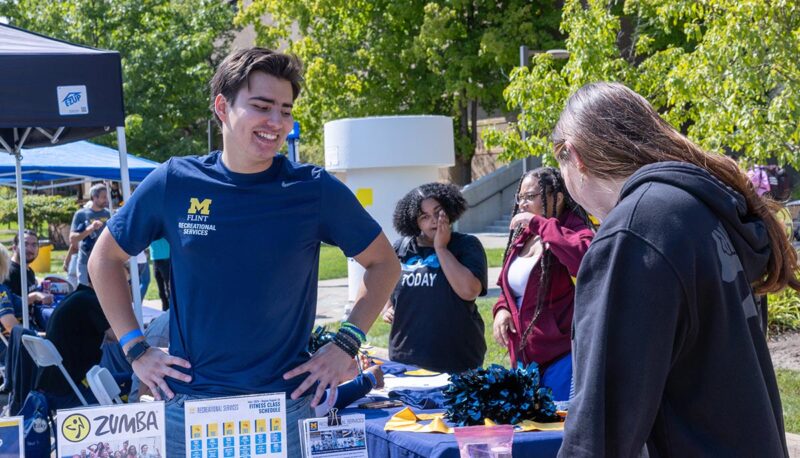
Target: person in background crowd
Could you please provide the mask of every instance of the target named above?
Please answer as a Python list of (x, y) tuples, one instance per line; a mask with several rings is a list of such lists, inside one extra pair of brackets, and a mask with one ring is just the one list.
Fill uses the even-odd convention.
[(481, 366), (486, 352), (483, 321), (475, 303), (477, 297), (486, 294), (488, 269), (485, 252), (479, 240), (471, 235), (453, 232), (451, 227), (466, 210), (466, 202), (457, 187), (448, 184), (428, 183), (413, 189), (398, 202), (393, 215), (394, 227), (402, 237), (393, 246), (402, 267), (401, 277), (384, 309), (383, 320), (392, 324), (390, 336), (389, 355), (391, 360), (439, 372), (456, 373)]
[(575, 396), (571, 402), (559, 457), (718, 456), (788, 457), (780, 396), (754, 293), (778, 292), (788, 286), (799, 291), (797, 256), (773, 211), (776, 203), (759, 197), (747, 176), (730, 157), (704, 151), (660, 117), (647, 100), (621, 83), (594, 83), (582, 87), (569, 98), (552, 135), (555, 152), (567, 189), (576, 202), (602, 222), (583, 260), (577, 280), (574, 321)]
[[(117, 341), (101, 308), (89, 277), (87, 284), (81, 284), (56, 307), (48, 321), (46, 335), (56, 348), (63, 359), (62, 363), (72, 379), (79, 388), (84, 387), (83, 381), (88, 371), (102, 360), (101, 344), (106, 340)], [(40, 372), (36, 387), (45, 392), (53, 408), (65, 408), (77, 406), (81, 403), (70, 386), (56, 366), (49, 366)], [(92, 397), (90, 390), (82, 389), (84, 396)]]
[(77, 263), (77, 254), (79, 249), (78, 244), (70, 243), (67, 253), (65, 256), (62, 266), (67, 275), (67, 280), (74, 289), (78, 284)]
[[(13, 327), (21, 322), (22, 318), (22, 306), (20, 297), (12, 292), (10, 288), (3, 283), (0, 287), (0, 324), (2, 324), (2, 330), (3, 334), (8, 335)], [(12, 261), (7, 249), (0, 243), (0, 281), (5, 282), (8, 278)]]
[(151, 243), (150, 247), (154, 270), (154, 274), (158, 288), (159, 296), (162, 303), (162, 310), (165, 311), (169, 309), (170, 281), (170, 247), (166, 239), (162, 238)]
[(144, 301), (151, 278), (150, 273), (149, 254), (147, 248), (137, 255), (137, 261), (139, 278), (140, 298)]
[[(36, 291), (37, 285), (36, 275), (29, 265), (38, 257), (39, 249), (39, 242), (37, 234), (33, 230), (24, 229), (24, 237), (25, 253), (27, 266), (26, 273), (27, 271), (28, 301), (29, 305), (37, 303), (44, 304), (52, 304), (53, 300), (53, 296), (46, 292)], [(10, 289), (12, 293), (18, 296), (22, 295), (21, 286), (20, 264), (19, 245), (19, 236), (15, 234), (9, 275), (4, 284)]]
[(118, 209), (124, 203), (122, 199), (122, 193), (120, 187), (119, 181), (112, 181), (110, 185), (110, 200), (113, 207)]
[(753, 184), (755, 188), (756, 192), (758, 196), (763, 196), (771, 191), (771, 187), (767, 173), (763, 167), (759, 166), (753, 166), (747, 171), (747, 175), (750, 180)]
[(87, 284), (87, 262), (100, 233), (111, 216), (108, 206), (108, 194), (105, 184), (95, 184), (90, 189), (91, 205), (87, 208), (80, 208), (74, 215), (71, 227), (70, 238), (70, 244), (79, 244), (77, 267), (79, 284)]
[(498, 282), (501, 293), (493, 309), (494, 316), (493, 335), (498, 344), (508, 347), (512, 365), (536, 363), (540, 366), (543, 384), (553, 390), (554, 400), (568, 400), (572, 381), (571, 330), (574, 306), (574, 284), (572, 278), (577, 276), (581, 261), (592, 239), (593, 235), (587, 215), (571, 198), (557, 169), (550, 167), (542, 167), (526, 173), (519, 182), (511, 223), (511, 231), (505, 253), (503, 267)]

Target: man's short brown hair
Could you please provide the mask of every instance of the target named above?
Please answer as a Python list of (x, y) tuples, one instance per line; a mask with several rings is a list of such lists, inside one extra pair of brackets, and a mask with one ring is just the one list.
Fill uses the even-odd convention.
[(214, 100), (218, 94), (222, 94), (230, 104), (234, 103), (236, 96), (243, 85), (248, 84), (249, 75), (254, 72), (259, 71), (291, 83), (293, 94), (293, 100), (297, 98), (301, 90), (302, 76), (302, 64), (297, 56), (276, 52), (266, 48), (254, 47), (234, 51), (227, 56), (218, 67), (210, 83), (211, 101), (210, 109), (219, 124), (220, 120), (214, 108)]
[[(23, 232), (24, 235), (29, 235), (34, 236), (37, 240), (38, 243), (38, 235), (34, 230), (28, 229), (24, 229)], [(13, 245), (16, 248), (19, 244), (19, 234), (18, 232), (14, 234)]]

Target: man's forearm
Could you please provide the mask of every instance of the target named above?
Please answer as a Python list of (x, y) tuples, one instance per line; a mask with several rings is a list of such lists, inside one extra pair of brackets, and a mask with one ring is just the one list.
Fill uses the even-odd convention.
[(76, 244), (80, 242), (89, 236), (94, 231), (88, 228), (80, 232), (71, 232), (69, 237), (70, 241), (70, 244)]
[(118, 339), (132, 330), (140, 328), (132, 308), (132, 301), (124, 267), (125, 259), (120, 259), (119, 254), (112, 256), (106, 242), (105, 238), (112, 238), (107, 234), (103, 234), (103, 238), (99, 240), (90, 257), (88, 267), (91, 281), (99, 300), (104, 313), (114, 333)]

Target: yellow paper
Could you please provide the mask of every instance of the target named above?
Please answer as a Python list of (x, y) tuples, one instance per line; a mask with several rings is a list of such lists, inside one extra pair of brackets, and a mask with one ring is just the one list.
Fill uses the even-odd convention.
[[(453, 433), (452, 428), (447, 427), (442, 418), (444, 414), (422, 414), (417, 416), (410, 408), (406, 407), (392, 416), (385, 426), (386, 431), (426, 432), (439, 433)], [(420, 420), (433, 420), (427, 424), (419, 423)]]
[[(411, 408), (406, 407), (392, 416), (385, 426), (385, 431), (423, 432), (452, 434), (454, 429), (449, 427), (444, 423), (444, 413), (424, 414), (415, 414)], [(515, 425), (515, 432), (542, 431), (559, 431), (564, 429), (564, 422), (555, 422), (549, 423), (537, 422), (526, 420)], [(486, 418), (484, 422), (486, 426), (494, 426), (496, 423)], [(423, 424), (419, 421), (426, 421), (430, 420), (429, 424)]]
[(411, 371), (406, 371), (403, 375), (410, 376), (436, 376), (441, 374), (442, 373), (427, 370), (423, 369), (419, 369)]

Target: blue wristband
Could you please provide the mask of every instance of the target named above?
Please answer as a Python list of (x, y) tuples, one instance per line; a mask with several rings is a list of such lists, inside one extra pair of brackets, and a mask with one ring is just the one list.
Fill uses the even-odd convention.
[(139, 337), (144, 337), (142, 332), (138, 327), (124, 335), (119, 339), (120, 346), (124, 348), (126, 344)]
[(369, 379), (373, 388), (377, 385), (377, 380), (375, 376), (372, 372), (368, 372), (366, 371), (362, 373)]

